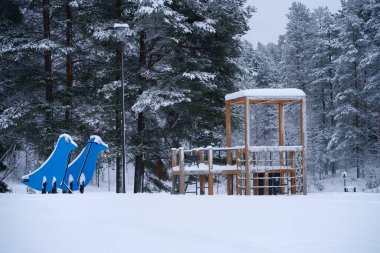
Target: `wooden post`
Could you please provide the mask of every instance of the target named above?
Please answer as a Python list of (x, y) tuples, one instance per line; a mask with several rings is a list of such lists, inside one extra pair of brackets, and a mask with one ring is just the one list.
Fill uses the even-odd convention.
[(174, 148), (171, 149), (172, 152), (171, 157), (172, 173), (172, 177), (171, 175), (172, 181), (172, 189), (171, 193), (174, 194), (175, 188), (175, 177), (176, 177), (173, 172), (174, 172), (173, 168), (177, 166), (177, 158), (178, 150)]
[(179, 193), (181, 194), (185, 194), (185, 180), (184, 163), (184, 149), (185, 148), (181, 147), (179, 149)]
[[(284, 123), (283, 125), (284, 120), (283, 105), (284, 104), (280, 103), (278, 105), (278, 110), (279, 128), (279, 146), (284, 146)], [(280, 152), (280, 165), (284, 166), (284, 157), (283, 152)]]
[[(232, 146), (231, 131), (231, 103), (230, 101), (226, 101), (226, 143), (227, 147), (231, 147)], [(231, 165), (232, 163), (232, 159), (231, 152), (229, 149), (227, 152), (227, 165)]]
[(265, 179), (264, 177), (264, 195), (268, 195), (269, 194), (268, 191), (268, 177), (269, 175), (266, 171), (264, 174)]
[(296, 174), (294, 170), (292, 170), (291, 173), (291, 194), (296, 194), (296, 180), (295, 178)]
[(205, 195), (205, 177), (204, 175), (200, 175), (199, 177), (200, 183), (200, 195)]
[(249, 151), (250, 145), (250, 108), (249, 97), (245, 97), (244, 104), (244, 117), (245, 137), (245, 168), (246, 188), (245, 192), (247, 196), (251, 194), (251, 187), (250, 166), (250, 155), (249, 157), (250, 149)]
[(208, 183), (208, 195), (213, 195), (213, 175), (212, 171), (213, 163), (213, 151), (211, 146), (208, 146), (208, 164), (209, 168)]
[(290, 164), (292, 169), (296, 168), (295, 167), (295, 151), (290, 151)]
[(258, 178), (259, 174), (256, 172), (254, 172), (253, 175), (254, 184), (253, 189), (254, 187), (253, 191), (253, 195), (259, 195), (258, 189), (259, 191), (258, 184)]
[(199, 164), (204, 163), (204, 151), (199, 150), (197, 153), (198, 155), (198, 160)]
[(233, 195), (233, 190), (232, 186), (233, 180), (233, 175), (231, 174), (227, 174), (227, 195)]
[(306, 195), (307, 195), (307, 184), (306, 171), (307, 173), (306, 166), (306, 98), (304, 98), (300, 100), (300, 123), (301, 135), (302, 155), (302, 160), (301, 162), (303, 171), (302, 176), (303, 174), (303, 194)]
[(241, 182), (239, 178), (240, 176), (241, 178), (241, 174), (238, 168), (239, 168), (240, 164), (240, 158), (242, 151), (239, 149), (237, 149), (236, 152), (236, 194), (238, 195), (242, 195)]

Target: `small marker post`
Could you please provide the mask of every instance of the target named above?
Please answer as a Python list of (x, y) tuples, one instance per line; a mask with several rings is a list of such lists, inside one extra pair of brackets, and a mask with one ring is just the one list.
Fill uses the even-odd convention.
[(342, 178), (344, 183), (344, 190), (346, 193), (347, 189), (346, 191), (346, 185), (347, 173), (345, 170), (342, 174)]

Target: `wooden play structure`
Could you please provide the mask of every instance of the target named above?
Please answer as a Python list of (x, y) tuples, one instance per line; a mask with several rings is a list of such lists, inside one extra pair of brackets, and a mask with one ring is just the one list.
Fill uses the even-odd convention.
[[(206, 189), (209, 195), (214, 195), (214, 179), (222, 176), (226, 177), (227, 195), (266, 195), (289, 194), (307, 194), (306, 173), (306, 97), (304, 91), (297, 89), (249, 89), (225, 95), (226, 111), (226, 141), (227, 147), (213, 147), (185, 149), (181, 147), (172, 149), (172, 194), (185, 194), (187, 190), (187, 183), (190, 177), (197, 182), (195, 193), (205, 195)], [(251, 111), (253, 106), (269, 105), (277, 105), (278, 117), (278, 146), (251, 146)], [(285, 146), (284, 123), (284, 105), (294, 103), (299, 104), (300, 113), (299, 117), (300, 125), (299, 141), (300, 145), (296, 146)], [(244, 108), (244, 145), (232, 147), (231, 124), (231, 106), (239, 106)]]

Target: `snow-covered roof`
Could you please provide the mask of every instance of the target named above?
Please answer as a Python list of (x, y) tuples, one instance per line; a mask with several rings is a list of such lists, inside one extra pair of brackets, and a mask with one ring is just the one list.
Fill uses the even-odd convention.
[(269, 88), (265, 89), (251, 89), (243, 90), (229, 94), (226, 95), (225, 98), (226, 101), (235, 99), (243, 97), (248, 97), (251, 99), (257, 100), (261, 100), (278, 99), (276, 100), (285, 99), (301, 99), (301, 98), (306, 96), (304, 92), (302, 90), (294, 88), (288, 88), (276, 89)]

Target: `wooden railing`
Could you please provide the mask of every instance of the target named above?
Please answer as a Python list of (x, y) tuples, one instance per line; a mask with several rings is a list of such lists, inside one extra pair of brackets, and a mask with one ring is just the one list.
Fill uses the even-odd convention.
[[(250, 164), (249, 169), (245, 168), (244, 146), (226, 147), (208, 147), (204, 148), (195, 148), (187, 150), (183, 148), (172, 149), (172, 175), (173, 183), (172, 188), (174, 193), (185, 194), (185, 175), (201, 175), (200, 180), (204, 180), (204, 176), (208, 176), (208, 184), (213, 186), (213, 174), (227, 174), (227, 186), (229, 187), (234, 174), (236, 177), (236, 193), (239, 194), (246, 190), (244, 182), (247, 170), (250, 173), (256, 173), (256, 176), (252, 177), (251, 180), (267, 180), (278, 179), (273, 176), (269, 179), (268, 173), (261, 177), (258, 173), (264, 173), (270, 171), (275, 172), (276, 170), (281, 171), (300, 169), (302, 168), (302, 146), (250, 146)], [(263, 186), (259, 186), (257, 182), (250, 189), (257, 193), (259, 188), (268, 187), (266, 188), (274, 187), (269, 185)], [(294, 180), (296, 177), (293, 173), (291, 177), (292, 183), (292, 193), (296, 192), (296, 184)], [(213, 194), (212, 186), (209, 190), (209, 195)], [(175, 177), (178, 177), (178, 185), (176, 183)], [(232, 192), (232, 189), (228, 189), (227, 192)]]

